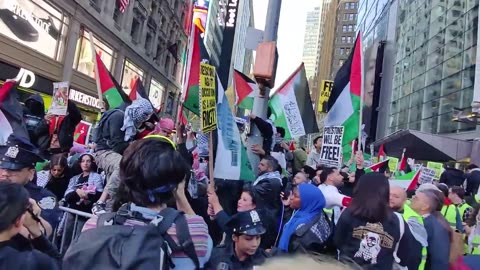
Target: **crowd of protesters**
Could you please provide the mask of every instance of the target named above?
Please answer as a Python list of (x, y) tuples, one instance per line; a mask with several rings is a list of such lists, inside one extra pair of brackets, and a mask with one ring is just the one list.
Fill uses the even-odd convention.
[[(313, 149), (307, 153), (303, 148), (293, 149), (285, 139), (285, 130), (254, 115), (249, 116), (251, 123), (257, 125), (264, 139), (262, 145), (253, 145), (251, 151), (260, 156), (257, 178), (252, 182), (236, 181), (235, 185), (226, 185), (220, 180), (210, 181), (208, 136), (197, 134), (180, 125), (176, 127), (172, 119), (157, 117), (149, 101), (141, 98), (116, 109), (104, 112), (94, 132), (92, 144), (86, 148), (73, 144), (73, 130), (80, 120), (78, 109), (70, 102), (67, 116), (45, 115), (42, 101), (34, 96), (25, 103), (24, 116), (29, 133), (29, 139), (11, 134), (6, 144), (0, 146), (0, 269), (255, 269), (295, 269), (398, 269), (446, 270), (451, 269), (480, 269), (480, 170), (475, 164), (468, 165), (466, 173), (448, 166), (438, 183), (420, 185), (413, 193), (392, 185), (384, 168), (377, 172), (366, 173), (362, 151), (355, 152), (343, 168), (324, 167), (320, 160), (322, 137), (313, 139)], [(77, 236), (67, 243), (68, 251), (60, 253), (58, 249), (59, 228)], [(61, 211), (59, 205), (94, 215), (88, 218)], [(244, 122), (239, 122), (239, 130), (244, 130)], [(46, 161), (40, 170), (34, 169)], [(239, 190), (224, 190), (228, 186)]]

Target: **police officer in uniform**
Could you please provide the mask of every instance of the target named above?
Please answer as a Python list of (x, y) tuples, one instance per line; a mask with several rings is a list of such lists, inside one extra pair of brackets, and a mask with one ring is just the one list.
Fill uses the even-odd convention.
[(233, 216), (227, 224), (228, 227), (232, 228), (233, 233), (232, 237), (233, 241), (231, 244), (221, 245), (214, 249), (210, 260), (205, 269), (220, 270), (253, 269), (253, 267), (263, 264), (271, 255), (264, 250), (260, 248), (261, 235), (265, 233), (266, 230), (261, 221), (259, 213), (255, 210), (252, 210), (244, 212), (240, 212)]
[(45, 161), (39, 153), (38, 149), (26, 139), (12, 134), (8, 139), (6, 145), (0, 145), (0, 181), (9, 181), (23, 185), (29, 193), (31, 198), (36, 201), (41, 210), (39, 220), (43, 226), (45, 235), (49, 236), (58, 224), (61, 216), (61, 212), (58, 207), (57, 199), (53, 193), (41, 187), (37, 186), (34, 181), (36, 172), (35, 169), (35, 163)]

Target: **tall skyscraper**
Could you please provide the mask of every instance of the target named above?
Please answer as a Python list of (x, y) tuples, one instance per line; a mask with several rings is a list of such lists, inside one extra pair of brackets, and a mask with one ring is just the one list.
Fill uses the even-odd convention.
[(305, 29), (304, 42), (302, 61), (303, 61), (305, 65), (306, 75), (308, 80), (312, 79), (316, 76), (318, 69), (319, 56), (320, 50), (319, 51), (320, 45), (319, 39), (320, 35), (320, 21), (321, 7), (316, 7), (311, 11), (307, 12), (306, 27)]
[(335, 37), (334, 44), (333, 57), (331, 71), (331, 78), (333, 78), (338, 70), (343, 64), (347, 59), (354, 44), (356, 36), (356, 26), (358, 7), (358, 0), (350, 0), (347, 2), (340, 2), (337, 6), (337, 17), (335, 31)]

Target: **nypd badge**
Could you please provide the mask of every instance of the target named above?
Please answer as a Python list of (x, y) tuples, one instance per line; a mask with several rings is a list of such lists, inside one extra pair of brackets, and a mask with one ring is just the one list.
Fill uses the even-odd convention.
[(253, 211), (250, 212), (251, 219), (253, 223), (255, 223), (260, 222), (260, 218), (257, 212), (253, 210)]
[(19, 150), (18, 146), (12, 146), (8, 148), (5, 154), (5, 156), (10, 158), (15, 159), (17, 156), (19, 152)]
[(56, 205), (56, 199), (54, 197), (50, 196), (42, 198), (38, 203), (39, 207), (45, 210), (54, 209)]

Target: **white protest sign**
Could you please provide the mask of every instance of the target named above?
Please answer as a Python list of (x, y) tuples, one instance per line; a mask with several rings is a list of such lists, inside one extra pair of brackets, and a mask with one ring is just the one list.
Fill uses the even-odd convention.
[(343, 126), (327, 126), (329, 127), (324, 127), (321, 153), (320, 164), (327, 165), (325, 166), (340, 168), (342, 165), (342, 143), (344, 128)]
[(430, 183), (432, 183), (436, 173), (437, 172), (433, 169), (423, 167), (421, 170), (419, 178), (419, 184)]

